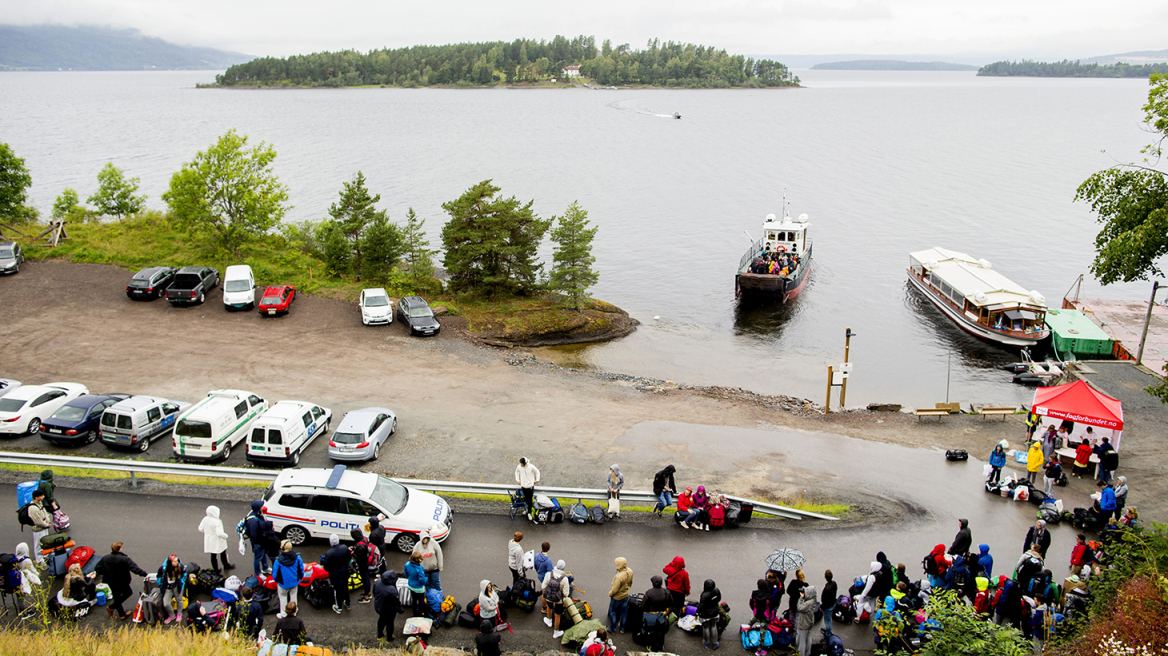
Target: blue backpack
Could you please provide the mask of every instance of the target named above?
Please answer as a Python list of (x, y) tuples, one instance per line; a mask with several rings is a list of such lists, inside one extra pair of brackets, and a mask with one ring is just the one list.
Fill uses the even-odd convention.
[(845, 653), (845, 647), (838, 635), (833, 634), (827, 638), (825, 645), (825, 654), (828, 656), (843, 656)]
[(768, 648), (773, 645), (773, 640), (770, 632), (763, 627), (758, 626), (740, 625), (740, 632), (741, 642), (744, 650), (753, 651)]

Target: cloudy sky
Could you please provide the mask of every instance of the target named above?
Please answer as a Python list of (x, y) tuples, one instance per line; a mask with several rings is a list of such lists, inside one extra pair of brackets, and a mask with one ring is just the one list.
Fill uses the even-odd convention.
[(820, 0), (595, 0), (573, 3), (526, 0), (440, 0), (404, 2), (395, 0), (0, 0), (0, 23), (98, 24), (137, 28), (146, 34), (185, 44), (210, 46), (258, 55), (284, 55), (330, 49), (354, 48), (360, 50), (421, 44), (586, 34), (640, 46), (653, 37), (710, 44), (745, 54), (825, 54), (830, 53), (905, 54), (995, 53), (1048, 58), (1076, 58), (1130, 51), (1168, 49), (1168, 3), (1163, 0)]

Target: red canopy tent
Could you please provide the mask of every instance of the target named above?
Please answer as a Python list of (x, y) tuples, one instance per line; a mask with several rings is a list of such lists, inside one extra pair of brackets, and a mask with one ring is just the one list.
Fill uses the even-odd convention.
[(1117, 450), (1121, 431), (1124, 427), (1122, 404), (1119, 400), (1111, 397), (1097, 390), (1084, 381), (1080, 380), (1070, 384), (1036, 389), (1033, 402), (1033, 411), (1038, 415), (1112, 430), (1110, 442)]

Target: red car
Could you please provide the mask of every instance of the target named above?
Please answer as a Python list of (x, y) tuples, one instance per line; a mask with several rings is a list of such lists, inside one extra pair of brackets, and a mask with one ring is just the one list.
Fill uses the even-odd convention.
[(269, 315), (284, 314), (288, 312), (291, 304), (295, 297), (296, 291), (294, 287), (289, 285), (278, 285), (274, 286), (268, 286), (264, 291), (258, 306), (258, 312), (262, 315)]

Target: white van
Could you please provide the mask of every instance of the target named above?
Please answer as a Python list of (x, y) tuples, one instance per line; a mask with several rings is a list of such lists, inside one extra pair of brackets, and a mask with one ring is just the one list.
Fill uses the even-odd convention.
[(151, 442), (172, 428), (177, 418), (191, 404), (158, 397), (140, 395), (121, 400), (103, 411), (100, 421), (99, 433), (101, 441), (108, 446), (134, 448), (142, 452), (147, 451)]
[(218, 459), (226, 460), (230, 457), (231, 449), (246, 437), (255, 421), (268, 406), (267, 402), (253, 393), (237, 390), (215, 390), (180, 415), (174, 429), (172, 446), (175, 456), (180, 460), (208, 461)]
[(331, 419), (331, 411), (320, 406), (301, 401), (282, 400), (274, 404), (257, 419), (252, 428), (247, 447), (246, 459), (251, 462), (287, 465), (295, 467), (299, 464), (300, 454), (319, 436), (327, 433)]
[(225, 309), (229, 311), (237, 309), (254, 309), (256, 284), (251, 267), (247, 265), (234, 265), (226, 268), (225, 274), (223, 278), (223, 297)]

